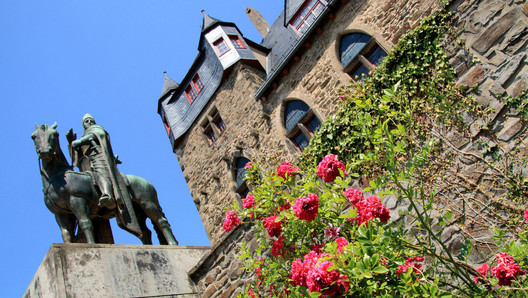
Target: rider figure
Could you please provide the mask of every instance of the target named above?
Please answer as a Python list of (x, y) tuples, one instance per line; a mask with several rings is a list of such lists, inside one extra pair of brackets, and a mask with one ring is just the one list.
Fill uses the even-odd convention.
[[(89, 169), (82, 169), (83, 171), (87, 170), (93, 172), (96, 182), (102, 194), (99, 200), (99, 205), (111, 209), (116, 208), (116, 200), (114, 196), (114, 191), (112, 175), (115, 175), (111, 171), (116, 168), (117, 161), (112, 152), (109, 135), (102, 126), (96, 124), (95, 120), (90, 114), (86, 114), (82, 120), (84, 132), (83, 136), (78, 140), (73, 141), (71, 144), (74, 149), (77, 149), (80, 145), (84, 154), (81, 154), (89, 160)], [(83, 166), (80, 163), (79, 167)]]

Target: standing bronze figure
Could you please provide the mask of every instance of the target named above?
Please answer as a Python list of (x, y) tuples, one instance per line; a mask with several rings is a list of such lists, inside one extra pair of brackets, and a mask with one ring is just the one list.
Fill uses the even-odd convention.
[[(100, 199), (106, 192), (99, 189), (105, 186), (100, 186), (92, 167), (100, 167), (99, 161), (93, 161), (90, 165), (90, 157), (98, 154), (89, 152), (90, 146), (84, 148), (85, 152), (73, 153), (76, 147), (83, 151), (83, 138), (73, 145), (75, 136), (70, 130), (68, 137), (72, 156), (79, 155), (78, 163), (81, 167), (90, 166), (89, 171), (85, 172), (74, 171), (61, 150), (55, 122), (52, 126), (45, 125), (37, 126), (35, 132), (31, 135), (41, 164), (41, 174), (43, 183), (44, 201), (49, 210), (54, 213), (65, 243), (76, 242), (78, 237), (74, 233), (79, 226), (79, 234), (83, 234), (87, 243), (98, 243), (107, 242), (94, 231), (94, 223), (107, 220), (115, 216), (119, 226), (134, 234), (145, 244), (152, 244), (151, 233), (146, 224), (146, 217), (150, 218), (157, 233), (160, 244), (178, 245), (169, 224), (159, 205), (155, 188), (146, 180), (138, 176), (120, 174), (117, 170), (114, 157), (108, 161), (113, 162), (115, 181), (111, 183), (113, 191), (107, 194), (112, 200), (116, 199), (115, 206), (100, 203)], [(84, 166), (82, 157), (88, 152)], [(92, 139), (99, 145), (102, 139)], [(85, 136), (92, 130), (85, 129)], [(110, 146), (107, 156), (112, 152)], [(94, 151), (98, 147), (92, 144)], [(123, 202), (129, 198), (129, 202)]]

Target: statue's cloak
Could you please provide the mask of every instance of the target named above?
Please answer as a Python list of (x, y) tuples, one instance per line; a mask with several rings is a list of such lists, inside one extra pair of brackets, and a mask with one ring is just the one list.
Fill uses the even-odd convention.
[[(83, 137), (91, 134), (96, 138), (105, 160), (110, 179), (112, 183), (113, 193), (117, 203), (116, 212), (116, 220), (119, 226), (124, 229), (139, 237), (141, 236), (141, 231), (132, 203), (131, 195), (127, 187), (126, 177), (119, 172), (117, 168), (116, 158), (112, 150), (109, 134), (105, 131), (103, 127), (95, 124), (86, 129), (83, 135)], [(74, 153), (74, 155), (81, 154), (81, 156), (75, 156), (74, 161), (81, 171), (86, 172), (91, 171), (91, 167), (87, 159), (84, 155), (89, 146), (88, 145), (84, 145), (81, 152)]]

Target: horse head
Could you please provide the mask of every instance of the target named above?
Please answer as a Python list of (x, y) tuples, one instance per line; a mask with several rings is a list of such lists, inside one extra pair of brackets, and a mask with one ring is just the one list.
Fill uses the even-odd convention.
[(57, 124), (56, 122), (50, 126), (43, 124), (40, 126), (36, 124), (36, 130), (32, 133), (31, 137), (34, 142), (35, 148), (39, 158), (46, 162), (53, 160), (57, 155), (60, 149), (59, 142), (58, 133), (56, 129)]

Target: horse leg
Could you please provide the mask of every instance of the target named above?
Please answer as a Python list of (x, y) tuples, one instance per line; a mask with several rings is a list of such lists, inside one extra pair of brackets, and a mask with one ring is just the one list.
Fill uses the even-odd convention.
[(72, 196), (70, 199), (70, 204), (71, 208), (75, 215), (78, 221), (79, 226), (82, 230), (86, 238), (87, 243), (95, 244), (95, 238), (93, 232), (93, 224), (89, 216), (89, 212), (88, 203), (86, 199), (80, 197), (76, 197)]
[[(158, 204), (156, 204), (152, 201), (144, 202), (142, 199), (140, 203), (144, 211), (151, 220), (154, 226), (157, 227), (156, 231), (161, 231), (161, 234), (165, 237), (167, 245), (179, 245), (173, 234), (169, 223)], [(157, 238), (160, 238), (159, 234)]]
[(61, 233), (64, 243), (72, 243), (77, 222), (75, 216), (71, 214), (55, 214), (55, 219), (61, 230)]
[(153, 226), (157, 235), (159, 242), (160, 245), (168, 245), (168, 243), (163, 233), (157, 226), (158, 225), (153, 224)]
[(135, 203), (133, 204), (135, 213), (142, 233), (142, 237), (138, 237), (142, 242), (145, 245), (152, 245), (152, 233), (146, 224), (147, 214), (138, 206), (139, 205)]

